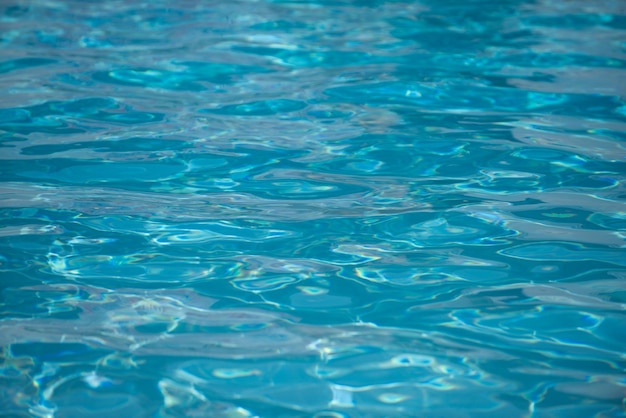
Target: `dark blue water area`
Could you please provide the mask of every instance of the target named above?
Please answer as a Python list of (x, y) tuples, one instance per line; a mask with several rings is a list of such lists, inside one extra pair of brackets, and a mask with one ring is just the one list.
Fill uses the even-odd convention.
[(339, 0), (151, 1), (0, 1), (0, 417), (267, 417), (362, 418), (393, 417), (480, 418), (625, 417), (626, 409), (626, 9), (624, 1)]

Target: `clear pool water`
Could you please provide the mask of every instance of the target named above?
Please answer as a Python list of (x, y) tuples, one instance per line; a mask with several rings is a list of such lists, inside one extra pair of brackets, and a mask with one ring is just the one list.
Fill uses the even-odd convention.
[(41, 1), (4, 1), (0, 10), (0, 413), (1, 417), (532, 417), (624, 417), (626, 405), (626, 9), (623, 1), (482, 1), (478, 0), (358, 1)]

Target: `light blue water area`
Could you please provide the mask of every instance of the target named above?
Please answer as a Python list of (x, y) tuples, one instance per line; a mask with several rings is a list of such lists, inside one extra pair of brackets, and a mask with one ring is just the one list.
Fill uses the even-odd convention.
[(0, 8), (0, 417), (399, 417), (472, 418), (624, 417), (626, 412), (626, 11), (623, 1), (340, 0), (122, 1), (53, 0), (45, 2), (6, 0)]

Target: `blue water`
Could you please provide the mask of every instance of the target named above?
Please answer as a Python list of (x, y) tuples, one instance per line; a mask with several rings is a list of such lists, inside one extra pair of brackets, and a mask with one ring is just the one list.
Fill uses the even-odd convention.
[(0, 417), (442, 417), (626, 417), (626, 8), (623, 1), (338, 0), (180, 1), (6, 1), (0, 4)]

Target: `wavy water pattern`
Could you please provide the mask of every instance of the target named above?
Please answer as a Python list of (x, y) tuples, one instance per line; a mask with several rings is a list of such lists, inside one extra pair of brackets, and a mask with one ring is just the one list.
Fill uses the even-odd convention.
[(61, 0), (49, 2), (2, 2), (0, 12), (0, 415), (10, 417), (355, 417), (623, 417), (626, 413), (626, 88), (626, 13), (620, 1), (290, 0), (199, 2)]

